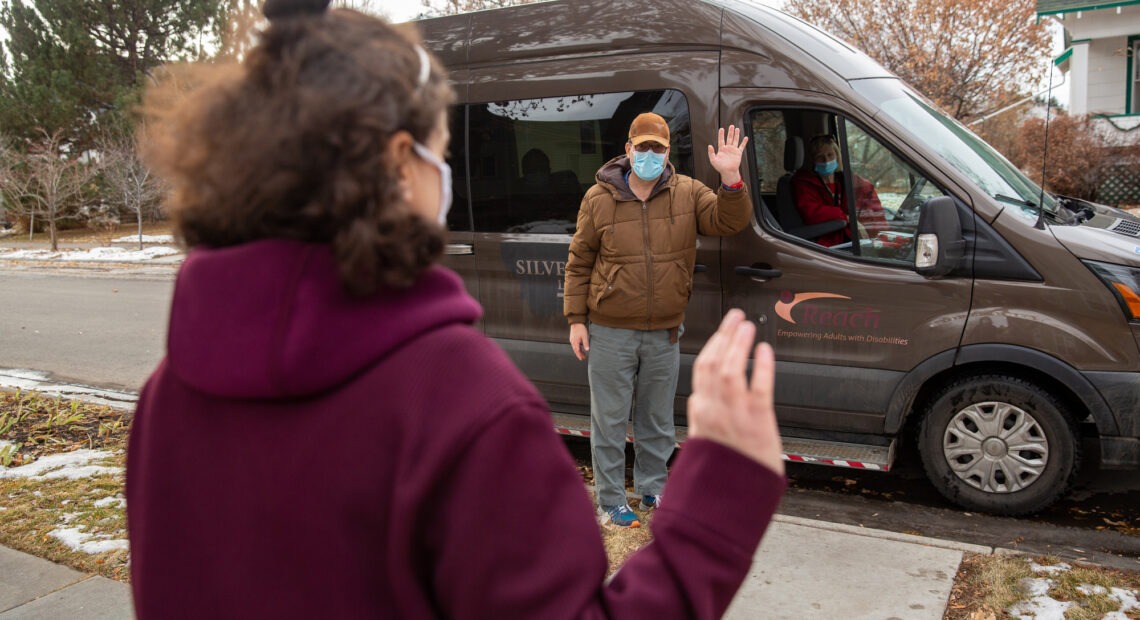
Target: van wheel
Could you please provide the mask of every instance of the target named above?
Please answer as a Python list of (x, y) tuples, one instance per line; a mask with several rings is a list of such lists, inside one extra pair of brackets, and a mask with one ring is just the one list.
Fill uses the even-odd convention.
[(1048, 392), (1025, 380), (1003, 375), (983, 375), (958, 381), (945, 388), (933, 398), (924, 416), (919, 435), (918, 445), (927, 477), (947, 499), (967, 509), (1012, 516), (1040, 511), (1061, 497), (1073, 483), (1079, 468), (1080, 450), (1074, 425), (1060, 401)]

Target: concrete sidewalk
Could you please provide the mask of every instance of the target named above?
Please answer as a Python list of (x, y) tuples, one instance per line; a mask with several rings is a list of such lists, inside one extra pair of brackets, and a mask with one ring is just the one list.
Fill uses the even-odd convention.
[(776, 515), (755, 557), (752, 569), (725, 617), (729, 620), (831, 618), (850, 620), (942, 620), (955, 577), (964, 553), (992, 554), (995, 548), (788, 516)]
[[(993, 553), (992, 548), (778, 515), (758, 551), (752, 570), (725, 617), (731, 620), (814, 618), (940, 620), (946, 607), (956, 573), (964, 552)], [(129, 586), (97, 576), (87, 575), (23, 553), (0, 547), (0, 620), (27, 619), (125, 619), (133, 617)]]
[(0, 547), (0, 619), (7, 620), (21, 619), (48, 620), (82, 619), (87, 620), (114, 620), (134, 617), (129, 586), (103, 577), (88, 575), (18, 551)]

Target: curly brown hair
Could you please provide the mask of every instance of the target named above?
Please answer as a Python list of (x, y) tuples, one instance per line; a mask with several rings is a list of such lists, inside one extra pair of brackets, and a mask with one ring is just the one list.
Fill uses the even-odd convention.
[(454, 96), (440, 66), (433, 60), (427, 82), (420, 84), (419, 34), (411, 27), (394, 27), (377, 18), (342, 9), (312, 14), (275, 16), (241, 65), (183, 67), (148, 92), (144, 104), (146, 138), (139, 141), (146, 160), (171, 186), (166, 205), (180, 242), (187, 247), (224, 247), (262, 239), (281, 238), (330, 244), (338, 261), (341, 282), (352, 295), (367, 296), (384, 286), (405, 288), (440, 257), (444, 241), (441, 226), (413, 213), (398, 187), (394, 162), (387, 161), (386, 145), (394, 133), (403, 129), (422, 144), (435, 129)]

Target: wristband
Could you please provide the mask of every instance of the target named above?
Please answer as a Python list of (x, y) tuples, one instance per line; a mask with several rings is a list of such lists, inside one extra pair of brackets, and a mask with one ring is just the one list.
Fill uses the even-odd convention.
[(736, 183), (732, 185), (729, 185), (722, 183), (722, 187), (726, 190), (731, 191), (736, 191), (741, 189), (745, 186), (742, 178), (741, 180)]

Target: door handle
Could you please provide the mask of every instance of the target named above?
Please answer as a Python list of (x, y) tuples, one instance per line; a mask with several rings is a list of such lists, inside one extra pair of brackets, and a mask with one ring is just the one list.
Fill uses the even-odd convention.
[(470, 255), (474, 254), (472, 244), (447, 244), (444, 253), (447, 255)]
[(702, 273), (707, 272), (708, 268), (706, 265), (698, 263), (694, 265), (693, 273)]
[(756, 267), (744, 266), (736, 266), (734, 270), (736, 274), (746, 276), (762, 281), (782, 277), (782, 271), (777, 269), (773, 269), (766, 265), (754, 266)]

